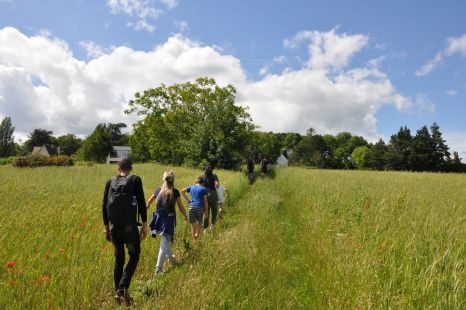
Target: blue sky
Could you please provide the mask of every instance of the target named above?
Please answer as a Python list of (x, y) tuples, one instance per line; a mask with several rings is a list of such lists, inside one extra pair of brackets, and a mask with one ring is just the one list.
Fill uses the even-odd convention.
[(255, 122), (264, 130), (305, 132), (311, 126), (321, 134), (348, 131), (363, 136), (372, 141), (381, 137), (386, 140), (402, 126), (406, 125), (414, 132), (422, 126), (438, 122), (451, 149), (460, 152), (461, 157), (466, 158), (466, 124), (463, 120), (466, 108), (466, 1), (271, 1), (95, 0), (41, 1), (0, 0), (0, 117), (11, 116), (16, 127), (16, 136), (23, 139), (32, 129), (40, 127), (52, 130), (57, 134), (70, 132), (85, 136), (100, 122), (133, 122), (135, 118), (122, 113), (127, 102), (136, 91), (166, 83), (184, 82), (202, 75), (213, 76), (219, 84), (233, 83), (238, 89), (238, 104), (248, 106)]

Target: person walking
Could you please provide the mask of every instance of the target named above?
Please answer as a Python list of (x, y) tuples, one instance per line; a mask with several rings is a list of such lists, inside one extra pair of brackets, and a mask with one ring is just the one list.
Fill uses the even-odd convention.
[(253, 158), (249, 158), (247, 162), (247, 171), (249, 182), (252, 184), (254, 180), (254, 169), (255, 163)]
[(156, 207), (152, 219), (149, 224), (151, 230), (150, 232), (153, 237), (157, 235), (161, 236), (160, 246), (156, 266), (156, 274), (162, 274), (163, 266), (166, 257), (172, 265), (176, 264), (175, 258), (172, 253), (171, 246), (174, 240), (174, 235), (176, 224), (176, 212), (175, 205), (176, 203), (184, 219), (184, 223), (187, 223), (187, 215), (180, 198), (180, 193), (174, 186), (175, 174), (171, 171), (166, 171), (163, 175), (163, 183), (161, 188), (157, 188), (148, 200), (146, 207), (148, 210), (152, 202), (156, 200)]
[[(106, 183), (103, 198), (102, 209), (102, 213), (105, 230), (105, 239), (113, 243), (115, 260), (114, 265), (114, 270), (115, 300), (120, 304), (123, 300), (127, 305), (131, 305), (133, 301), (128, 292), (132, 278), (139, 261), (141, 249), (140, 242), (145, 239), (147, 232), (147, 212), (143, 189), (142, 181), (140, 177), (136, 175), (131, 175), (132, 169), (132, 162), (128, 159), (123, 159), (118, 162), (118, 175), (112, 177)], [(137, 213), (141, 215), (142, 226), (138, 232), (138, 224), (135, 217)], [(125, 258), (125, 244), (128, 250), (129, 260), (124, 270)]]
[(261, 161), (260, 164), (261, 172), (261, 176), (264, 177), (267, 175), (268, 171), (268, 167), (269, 163), (266, 157), (264, 156)]
[(211, 213), (211, 230), (215, 227), (217, 217), (218, 209), (218, 202), (217, 189), (219, 186), (219, 180), (216, 174), (213, 173), (213, 166), (210, 164), (208, 164), (205, 169), (202, 177), (204, 182), (204, 186), (207, 188), (208, 192), (208, 198), (207, 196), (208, 201), (209, 211), (204, 217), (203, 227), (205, 231), (209, 226), (209, 213)]
[[(198, 238), (200, 234), (202, 223), (203, 217), (209, 213), (208, 200), (208, 190), (203, 186), (203, 179), (200, 175), (196, 180), (195, 184), (191, 186), (185, 188), (181, 190), (181, 193), (189, 205), (189, 222), (192, 226), (192, 235), (193, 243), (195, 243)], [(185, 193), (189, 193), (192, 199), (189, 199)]]

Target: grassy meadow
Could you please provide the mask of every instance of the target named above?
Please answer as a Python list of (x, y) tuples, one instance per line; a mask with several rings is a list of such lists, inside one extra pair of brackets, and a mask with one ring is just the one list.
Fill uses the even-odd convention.
[[(226, 213), (215, 230), (204, 235), (196, 247), (191, 246), (189, 226), (179, 222), (174, 251), (181, 265), (173, 267), (166, 263), (164, 276), (155, 277), (154, 271), (159, 242), (159, 238), (143, 240), (141, 260), (130, 288), (138, 309), (311, 309), (386, 308), (405, 309), (416, 308), (465, 309), (466, 303), (466, 175), (450, 174), (310, 170), (301, 168), (283, 168), (276, 170), (272, 177), (257, 180), (253, 185), (248, 185), (243, 174), (238, 172), (215, 171), (230, 193)], [(0, 309), (19, 308), (50, 308), (113, 309), (113, 253), (111, 245), (104, 240), (101, 216), (101, 202), (104, 183), (115, 171), (115, 166), (96, 165), (88, 167), (17, 169), (10, 166), (0, 166)], [(162, 172), (167, 168), (154, 164), (135, 165), (134, 172), (142, 177), (147, 198), (153, 188), (160, 185)], [(176, 167), (176, 184), (179, 189), (191, 183), (200, 171)]]

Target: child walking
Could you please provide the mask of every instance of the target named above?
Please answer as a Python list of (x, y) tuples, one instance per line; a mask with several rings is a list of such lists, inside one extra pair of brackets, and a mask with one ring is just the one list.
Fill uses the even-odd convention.
[(179, 210), (183, 215), (185, 224), (187, 221), (187, 217), (185, 209), (182, 204), (180, 197), (180, 193), (174, 186), (175, 174), (171, 171), (166, 171), (163, 176), (163, 183), (161, 187), (156, 189), (149, 199), (146, 206), (148, 210), (152, 202), (156, 199), (156, 209), (150, 222), (149, 226), (151, 230), (151, 234), (154, 238), (157, 234), (161, 236), (160, 246), (156, 266), (156, 274), (161, 274), (163, 269), (163, 263), (167, 257), (171, 264), (175, 264), (176, 262), (171, 249), (171, 244), (174, 240), (174, 233), (176, 225), (176, 215), (175, 204), (177, 204)]
[[(181, 190), (181, 193), (189, 205), (189, 222), (192, 226), (192, 235), (193, 243), (195, 243), (200, 234), (204, 217), (209, 214), (207, 197), (208, 193), (207, 189), (203, 185), (203, 179), (200, 175), (196, 180), (195, 185), (190, 186)], [(191, 199), (188, 199), (186, 192), (190, 193)]]

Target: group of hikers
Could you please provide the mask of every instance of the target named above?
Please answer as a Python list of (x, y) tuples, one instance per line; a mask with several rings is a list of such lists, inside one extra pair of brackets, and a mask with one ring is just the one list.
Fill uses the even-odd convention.
[[(155, 271), (157, 275), (162, 274), (164, 261), (167, 257), (171, 264), (177, 264), (171, 248), (174, 237), (176, 222), (176, 205), (183, 217), (185, 223), (189, 222), (192, 226), (192, 238), (194, 245), (203, 231), (214, 228), (219, 214), (224, 213), (224, 204), (227, 191), (220, 183), (210, 164), (206, 166), (203, 174), (196, 179), (194, 184), (179, 191), (174, 185), (175, 175), (172, 171), (164, 171), (161, 187), (155, 189), (146, 204), (141, 177), (132, 174), (132, 162), (128, 159), (121, 159), (118, 164), (118, 175), (114, 176), (107, 181), (103, 198), (102, 211), (106, 240), (113, 243), (115, 257), (114, 270), (115, 300), (119, 303), (130, 305), (134, 302), (128, 293), (131, 280), (138, 264), (141, 250), (141, 242), (149, 234), (154, 237), (160, 236), (160, 246)], [(148, 221), (147, 211), (155, 200), (155, 207), (152, 218)], [(129, 260), (125, 268), (125, 244), (129, 255)], [(188, 204), (189, 208), (187, 213), (181, 201), (182, 197)]]

